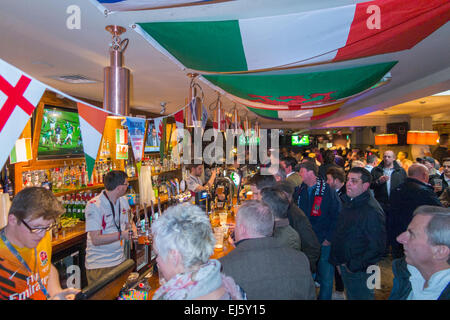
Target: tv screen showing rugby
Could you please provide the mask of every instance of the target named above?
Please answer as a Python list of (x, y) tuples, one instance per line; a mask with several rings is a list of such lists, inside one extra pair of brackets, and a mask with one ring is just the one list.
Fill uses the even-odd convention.
[(38, 148), (38, 159), (50, 159), (70, 157), (81, 157), (84, 155), (80, 129), (79, 117), (77, 112), (74, 110), (47, 105), (45, 105), (41, 126)]
[(295, 135), (291, 137), (292, 141), (291, 145), (292, 144), (294, 146), (308, 146), (310, 143), (309, 139), (309, 135), (305, 135), (301, 136), (297, 135)]

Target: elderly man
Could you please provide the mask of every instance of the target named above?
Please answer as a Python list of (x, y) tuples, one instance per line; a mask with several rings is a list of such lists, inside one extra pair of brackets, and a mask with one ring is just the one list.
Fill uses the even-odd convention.
[[(408, 168), (408, 177), (404, 183), (399, 186), (392, 192), (391, 199), (391, 211), (392, 233), (395, 238), (405, 230), (412, 219), (414, 210), (422, 205), (442, 206), (431, 185), (428, 184), (429, 174), (427, 167), (423, 164), (415, 163)], [(403, 253), (402, 245), (396, 242), (392, 244), (392, 252), (393, 258), (401, 258)]]
[(389, 300), (450, 300), (450, 209), (446, 208), (431, 206), (421, 206), (415, 210), (413, 218), (406, 231), (396, 238), (403, 245), (405, 252), (405, 258), (394, 260), (392, 269), (394, 274), (393, 286)]
[(331, 246), (330, 263), (338, 267), (343, 280), (348, 300), (374, 300), (374, 290), (367, 287), (367, 281), (370, 274), (367, 273), (367, 268), (381, 260), (385, 247), (385, 219), (383, 211), (378, 202), (374, 199), (369, 191), (371, 180), (371, 174), (365, 169), (360, 167), (356, 167), (349, 170), (346, 187), (347, 193), (347, 197), (339, 216), (337, 226)]
[(285, 246), (272, 237), (274, 226), (274, 217), (268, 205), (260, 201), (250, 200), (243, 203), (239, 208), (237, 214), (235, 232), (236, 248), (227, 255), (220, 259), (225, 274), (232, 277), (236, 282), (246, 292), (248, 300), (315, 300), (315, 289), (307, 258), (302, 252)]
[(372, 170), (372, 181), (371, 188), (373, 189), (375, 198), (380, 204), (386, 216), (387, 241), (386, 256), (389, 252), (389, 246), (395, 245), (395, 238), (392, 231), (392, 227), (390, 211), (390, 198), (391, 192), (406, 180), (407, 175), (405, 171), (395, 160), (395, 155), (393, 151), (389, 150), (384, 152), (383, 159), (379, 165)]

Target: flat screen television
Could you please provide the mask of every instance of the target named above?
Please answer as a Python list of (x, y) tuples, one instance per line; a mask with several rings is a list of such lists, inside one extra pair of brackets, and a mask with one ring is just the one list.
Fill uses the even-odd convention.
[(67, 158), (78, 158), (84, 156), (78, 113), (74, 110), (65, 108), (48, 105), (44, 105), (43, 115), (42, 120), (39, 138), (37, 160)]
[(160, 150), (160, 140), (157, 134), (154, 121), (149, 121), (148, 125), (146, 138), (144, 152), (159, 152)]
[(293, 135), (292, 137), (291, 135), (291, 142), (292, 146), (308, 146), (310, 143), (309, 139), (309, 135), (305, 135), (301, 136), (297, 135)]

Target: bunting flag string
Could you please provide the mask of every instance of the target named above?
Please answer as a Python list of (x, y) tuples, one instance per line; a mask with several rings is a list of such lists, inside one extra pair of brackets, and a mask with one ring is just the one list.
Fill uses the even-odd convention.
[(80, 123), (80, 129), (83, 143), (83, 147), (85, 155), (86, 165), (89, 180), (91, 180), (92, 173), (94, 168), (105, 125), (108, 114), (105, 110), (94, 108), (82, 103), (77, 103)]
[[(80, 121), (80, 128), (89, 179), (91, 179), (92, 174), (102, 137), (107, 117), (110, 116), (119, 116), (127, 118), (125, 115), (120, 115), (85, 102), (41, 82), (35, 79), (24, 72), (1, 59), (0, 60), (0, 141), (2, 141), (2, 147), (0, 151), (0, 167), (2, 167), (10, 155), (24, 129), (26, 124), (32, 115), (37, 105), (44, 94), (45, 90), (51, 91), (77, 103), (78, 112)], [(157, 118), (161, 124), (156, 127), (162, 133), (168, 118), (183, 111), (190, 104), (187, 104), (175, 112), (168, 115)], [(138, 118), (143, 121), (150, 120), (157, 120), (152, 118)], [(13, 158), (18, 155), (18, 148), (13, 152)], [(29, 159), (29, 156), (25, 157), (20, 156), (20, 159)], [(161, 148), (161, 152), (164, 153), (164, 148)], [(139, 154), (134, 155), (139, 159)]]

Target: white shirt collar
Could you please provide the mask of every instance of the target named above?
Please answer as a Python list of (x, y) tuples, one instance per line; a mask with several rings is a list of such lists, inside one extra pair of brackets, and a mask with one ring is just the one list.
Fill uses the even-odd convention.
[(296, 172), (294, 171), (290, 172), (290, 173), (286, 175), (286, 178), (290, 176)]
[(410, 277), (410, 281), (412, 289), (410, 295), (408, 296), (408, 300), (437, 300), (450, 281), (450, 268), (437, 272), (430, 277), (427, 288), (424, 288), (425, 280), (419, 270), (413, 266), (408, 264), (407, 267), (411, 275)]

